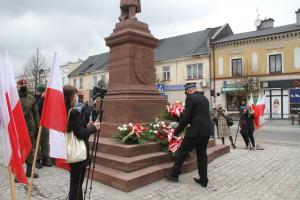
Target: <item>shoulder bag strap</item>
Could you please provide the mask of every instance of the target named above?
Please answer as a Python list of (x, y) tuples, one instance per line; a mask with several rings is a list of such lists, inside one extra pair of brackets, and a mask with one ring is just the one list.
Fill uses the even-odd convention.
[(73, 109), (74, 108), (71, 108), (68, 113), (67, 122), (66, 131), (65, 132), (67, 133), (68, 126), (69, 124), (69, 120), (71, 112)]

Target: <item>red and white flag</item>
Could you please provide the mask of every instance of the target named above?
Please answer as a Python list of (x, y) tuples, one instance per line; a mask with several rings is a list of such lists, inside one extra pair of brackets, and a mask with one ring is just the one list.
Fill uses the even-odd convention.
[(249, 101), (248, 102), (248, 106), (249, 106), (253, 109), (251, 110), (255, 110), (255, 106), (252, 94), (251, 92), (251, 96)]
[(56, 165), (60, 167), (66, 168), (68, 166), (64, 165), (67, 158), (65, 137), (65, 133), (67, 124), (67, 114), (64, 99), (62, 81), (60, 70), (57, 60), (56, 54), (55, 52), (53, 63), (49, 80), (47, 87), (42, 114), (40, 125), (44, 127), (49, 129), (50, 157), (56, 158)]
[(263, 97), (258, 99), (255, 110), (255, 127), (258, 128), (262, 127), (263, 123), (264, 112), (266, 99), (266, 98), (265, 94)]
[(6, 62), (4, 67), (0, 67), (0, 133), (3, 139), (5, 158), (6, 163), (9, 167), (12, 173), (16, 176), (17, 180), (21, 183), (27, 184), (27, 179), (23, 167), (23, 165), (32, 148), (32, 146), (25, 121), (23, 112), (19, 98), (17, 90), (17, 86), (14, 77), (10, 60), (8, 53), (6, 53)]

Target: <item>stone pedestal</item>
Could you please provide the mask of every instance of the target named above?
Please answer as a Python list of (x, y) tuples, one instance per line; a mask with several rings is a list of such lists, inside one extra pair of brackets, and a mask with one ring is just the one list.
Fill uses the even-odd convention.
[(117, 131), (117, 126), (130, 122), (135, 123), (148, 123), (158, 117), (163, 110), (167, 102), (158, 92), (155, 86), (154, 50), (154, 49), (158, 44), (158, 39), (154, 38), (150, 32), (147, 24), (136, 20), (130, 19), (121, 22), (117, 24), (112, 34), (106, 38), (106, 44), (110, 49), (109, 72), (109, 79), (108, 92), (104, 101), (104, 114), (103, 118), (101, 136), (110, 137)]
[[(169, 174), (174, 162), (168, 154), (160, 151), (161, 147), (159, 143), (147, 143), (142, 146), (137, 144), (131, 145), (126, 145), (109, 138), (101, 138), (98, 147), (99, 152), (97, 152), (95, 169), (93, 178), (95, 180), (112, 187), (116, 188), (125, 192), (129, 192), (142, 187), (146, 185), (165, 178), (166, 174)], [(225, 154), (230, 152), (230, 145), (216, 145), (214, 140), (210, 140), (208, 146), (207, 153), (209, 162)], [(190, 172), (197, 169), (197, 161), (194, 155), (186, 159), (181, 170), (182, 173)]]

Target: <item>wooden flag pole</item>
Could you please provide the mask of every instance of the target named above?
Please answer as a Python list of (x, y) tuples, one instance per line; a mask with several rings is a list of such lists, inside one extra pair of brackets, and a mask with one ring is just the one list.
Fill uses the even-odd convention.
[(30, 180), (29, 185), (27, 197), (27, 198), (25, 199), (30, 200), (31, 196), (32, 188), (33, 177), (35, 170), (35, 166), (37, 158), (38, 151), (39, 147), (38, 149), (40, 142), (40, 140), (42, 128), (40, 125), (38, 133), (37, 141), (34, 154), (34, 159), (32, 164), (32, 168)]
[(11, 198), (12, 200), (16, 200), (16, 194), (15, 190), (14, 177), (11, 171), (10, 167), (8, 167), (8, 171), (9, 179), (10, 186)]

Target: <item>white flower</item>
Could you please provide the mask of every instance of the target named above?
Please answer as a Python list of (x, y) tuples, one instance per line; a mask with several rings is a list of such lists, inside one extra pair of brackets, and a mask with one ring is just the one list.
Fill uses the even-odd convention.
[(156, 134), (159, 132), (155, 130), (155, 131), (152, 132)]
[(133, 124), (131, 123), (128, 124), (130, 125), (128, 126), (133, 127)]
[(155, 118), (155, 122), (158, 122), (159, 119), (157, 118)]
[(123, 126), (124, 128), (128, 126), (126, 125), (125, 123)]

